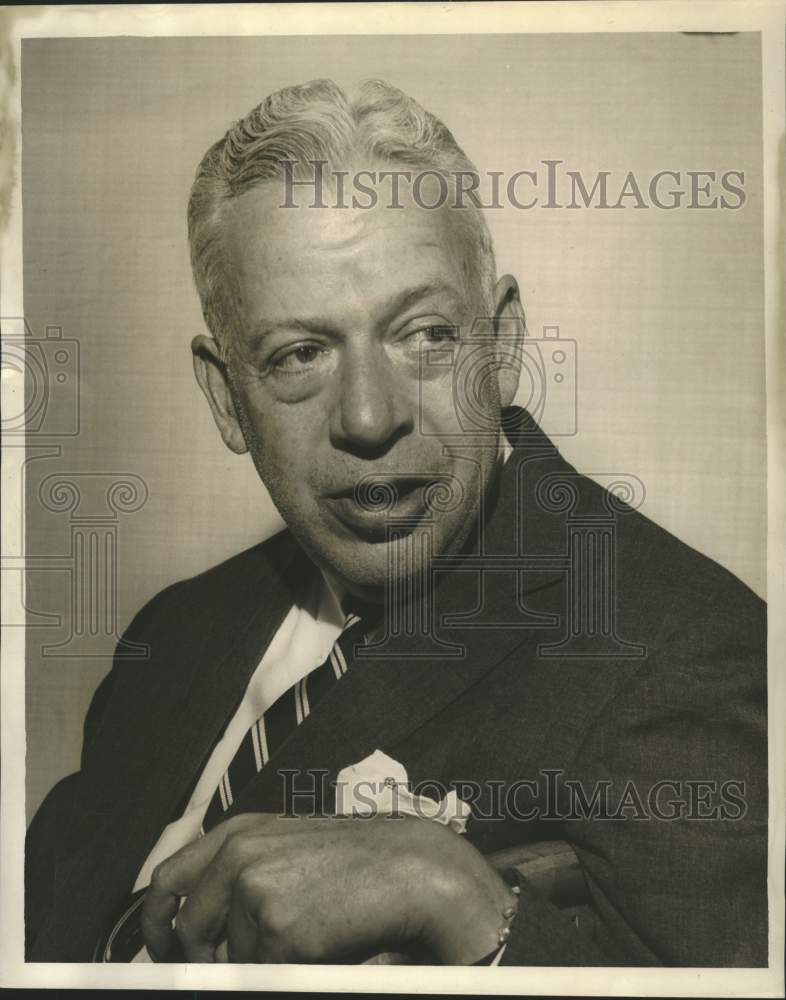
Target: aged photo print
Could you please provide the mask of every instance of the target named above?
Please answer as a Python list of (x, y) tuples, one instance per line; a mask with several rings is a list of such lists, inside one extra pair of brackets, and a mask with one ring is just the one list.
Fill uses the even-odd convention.
[(530, 993), (779, 996), (783, 989), (783, 368), (779, 186), (783, 172), (783, 5), (763, 4), (143, 5), (4, 10), (3, 293), (3, 908), (3, 985)]

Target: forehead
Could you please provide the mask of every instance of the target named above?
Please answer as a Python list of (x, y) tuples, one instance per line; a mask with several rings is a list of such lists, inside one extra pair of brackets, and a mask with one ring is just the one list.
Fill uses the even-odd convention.
[(244, 309), (251, 309), (257, 317), (273, 318), (292, 309), (320, 305), (323, 313), (360, 303), (372, 311), (375, 299), (382, 299), (401, 288), (430, 283), (453, 287), (459, 296), (465, 293), (464, 261), (466, 255), (463, 233), (449, 208), (426, 210), (402, 195), (400, 209), (381, 204), (372, 208), (283, 206), (281, 188), (273, 182), (253, 188), (232, 201), (224, 221), (224, 246), (242, 296)]

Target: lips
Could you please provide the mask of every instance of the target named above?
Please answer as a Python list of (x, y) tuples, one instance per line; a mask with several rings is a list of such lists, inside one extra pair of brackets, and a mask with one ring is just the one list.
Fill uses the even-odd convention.
[(342, 526), (352, 534), (371, 542), (385, 541), (388, 534), (388, 526), (398, 521), (401, 529), (414, 528), (426, 509), (424, 497), (425, 488), (433, 481), (433, 477), (415, 477), (411, 476), (387, 477), (365, 478), (353, 486), (335, 489), (325, 496), (324, 502)]

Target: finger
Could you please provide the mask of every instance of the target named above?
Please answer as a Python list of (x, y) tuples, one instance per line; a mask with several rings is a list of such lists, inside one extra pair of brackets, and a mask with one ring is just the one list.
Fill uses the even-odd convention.
[(263, 833), (255, 835), (246, 830), (229, 835), (220, 849), (204, 870), (198, 883), (192, 890), (176, 917), (175, 930), (187, 961), (198, 962), (210, 962), (214, 960), (215, 943), (222, 935), (225, 929), (232, 896), (245, 873), (252, 866), (258, 871), (263, 865), (272, 839)]
[(157, 866), (153, 873), (143, 904), (140, 920), (141, 929), (147, 948), (154, 960), (165, 960), (173, 953), (176, 943), (173, 922), (179, 908), (181, 897), (191, 891), (204, 867), (219, 848), (223, 838), (209, 834), (192, 844), (187, 846)]
[(247, 880), (242, 880), (233, 895), (227, 920), (227, 936), (226, 943), (227, 961), (235, 963), (266, 962), (274, 960), (263, 953), (261, 934), (264, 932), (255, 914), (255, 909), (258, 905), (258, 901)]
[(149, 907), (146, 896), (140, 916), (140, 925), (144, 941), (149, 954), (154, 962), (166, 961), (173, 956), (176, 943), (173, 927), (173, 921), (178, 909), (179, 899), (178, 895), (173, 895), (157, 899), (154, 907)]
[(218, 826), (207, 834), (185, 847), (157, 866), (153, 873), (144, 901), (140, 918), (140, 925), (147, 948), (154, 960), (164, 960), (172, 953), (176, 944), (176, 939), (172, 924), (180, 904), (180, 897), (188, 894), (197, 883), (203, 871), (213, 858), (231, 832), (245, 824), (236, 822), (242, 820), (247, 823), (247, 816), (236, 818)]

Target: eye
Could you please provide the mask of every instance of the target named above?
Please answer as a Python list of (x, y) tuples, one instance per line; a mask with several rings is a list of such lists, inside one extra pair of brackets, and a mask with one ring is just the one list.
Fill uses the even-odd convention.
[(433, 343), (443, 343), (459, 340), (459, 327), (443, 324), (434, 324), (417, 329), (408, 336), (418, 341), (427, 341)]
[(310, 370), (321, 357), (327, 353), (321, 345), (307, 343), (298, 345), (286, 352), (273, 359), (272, 366), (277, 372), (284, 374), (299, 374)]

